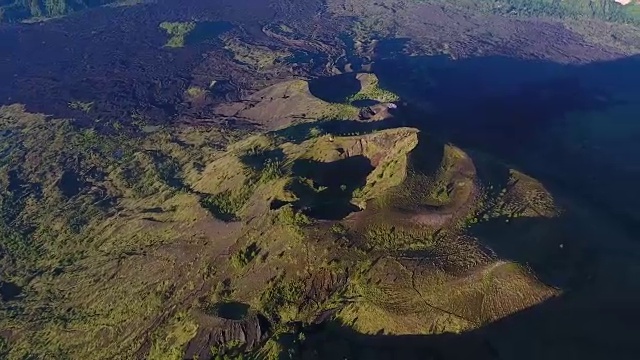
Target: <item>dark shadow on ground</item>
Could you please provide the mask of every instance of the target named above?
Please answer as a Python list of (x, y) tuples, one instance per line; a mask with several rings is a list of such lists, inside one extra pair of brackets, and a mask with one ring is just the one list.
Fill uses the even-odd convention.
[(318, 98), (328, 102), (341, 103), (345, 101), (350, 96), (355, 94), (362, 89), (360, 82), (356, 77), (356, 73), (347, 73), (328, 77), (321, 77), (309, 81), (309, 90), (311, 94)]
[(10, 282), (0, 282), (0, 299), (6, 302), (14, 300), (20, 297), (22, 293), (22, 288), (15, 284)]
[(546, 219), (527, 217), (500, 216), (474, 225), (470, 228), (470, 234), (478, 238), (483, 245), (493, 250), (500, 258), (510, 260), (526, 266), (532, 270), (537, 278), (546, 284), (565, 291), (576, 289), (588, 284), (589, 280), (594, 277), (598, 266), (597, 257), (598, 239), (594, 239), (580, 224), (580, 219), (571, 218), (573, 214), (567, 214), (559, 218)]
[(294, 192), (299, 199), (294, 206), (304, 211), (307, 215), (317, 219), (338, 220), (342, 219), (351, 213), (360, 209), (356, 206), (350, 203), (353, 191), (365, 185), (367, 176), (374, 169), (369, 159), (363, 156), (353, 156), (345, 159), (329, 162), (322, 162), (311, 160), (297, 160), (292, 167), (292, 174), (298, 177), (298, 181), (294, 181), (290, 186), (290, 190)]
[[(635, 209), (640, 197), (640, 189), (635, 184), (640, 177), (640, 144), (629, 134), (639, 134), (637, 120), (640, 116), (640, 106), (622, 115), (592, 117), (587, 121), (567, 120), (567, 116), (573, 113), (595, 114), (624, 106), (632, 106), (640, 92), (640, 56), (635, 56), (611, 61), (577, 65), (560, 64), (548, 61), (519, 59), (500, 56), (492, 56), (455, 60), (442, 56), (407, 56), (396, 43), (391, 47), (379, 46), (374, 70), (382, 87), (396, 93), (414, 108), (406, 118), (409, 124), (432, 133), (442, 139), (467, 149), (473, 149), (488, 153), (508, 163), (534, 177), (587, 200), (596, 207), (604, 208), (631, 231), (638, 228), (640, 217)], [(620, 189), (624, 194), (612, 196), (611, 188)]]
[(282, 163), (285, 160), (286, 156), (281, 148), (274, 149), (268, 150), (257, 149), (251, 152), (245, 154), (240, 157), (241, 162), (256, 171), (263, 171), (266, 167)]
[(486, 245), (491, 247), (499, 258), (510, 260), (529, 267), (541, 281), (561, 289), (562, 294), (529, 308), (482, 326), (476, 330), (455, 334), (429, 335), (389, 335), (383, 333), (365, 335), (353, 330), (353, 324), (343, 324), (336, 320), (331, 320), (304, 328), (305, 341), (295, 349), (300, 359), (434, 359), (442, 360), (477, 359), (561, 360), (568, 359), (600, 359), (604, 358), (629, 359), (638, 358), (635, 338), (637, 323), (640, 318), (640, 282), (636, 281), (640, 273), (640, 250), (636, 244), (628, 239), (618, 238), (616, 243), (602, 242), (606, 223), (584, 224), (587, 219), (575, 212), (553, 219), (540, 218), (496, 219), (476, 226), (471, 230)]
[(215, 304), (212, 309), (212, 314), (218, 317), (229, 320), (236, 320), (236, 321), (244, 319), (247, 315), (249, 311), (249, 305), (244, 303), (233, 301), (228, 301)]
[[(369, 360), (384, 359), (485, 360), (512, 359), (532, 360), (543, 359), (599, 359), (604, 358), (637, 359), (637, 351), (634, 346), (633, 331), (616, 335), (602, 329), (617, 325), (609, 320), (619, 317), (624, 324), (631, 325), (636, 319), (625, 318), (625, 314), (636, 309), (632, 300), (599, 304), (601, 312), (594, 315), (587, 307), (593, 305), (578, 302), (571, 296), (566, 296), (523, 311), (474, 331), (460, 334), (447, 334), (427, 336), (419, 335), (365, 335), (355, 332), (349, 325), (333, 321), (310, 327), (305, 332), (306, 341), (298, 349), (299, 359), (364, 359)], [(590, 337), (598, 341), (588, 341)]]
[(58, 188), (64, 196), (69, 198), (74, 196), (80, 193), (86, 184), (79, 175), (75, 171), (70, 170), (63, 172), (63, 173), (57, 184)]
[(365, 99), (361, 100), (356, 100), (351, 102), (351, 105), (358, 107), (367, 107), (376, 105), (381, 103), (379, 101), (370, 99)]
[(416, 146), (409, 154), (409, 159), (408, 164), (410, 171), (421, 173), (427, 175), (435, 175), (439, 169), (444, 155), (444, 143), (437, 139), (427, 132), (418, 132), (418, 142)]
[(223, 21), (216, 21), (212, 22), (198, 22), (195, 28), (186, 38), (186, 45), (194, 44), (206, 41), (213, 41), (218, 40), (217, 37), (222, 34), (233, 29), (233, 25), (231, 23)]

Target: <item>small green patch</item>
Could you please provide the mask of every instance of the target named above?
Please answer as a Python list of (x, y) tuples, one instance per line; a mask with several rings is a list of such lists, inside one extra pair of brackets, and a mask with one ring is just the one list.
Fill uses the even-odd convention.
[(280, 280), (274, 284), (262, 293), (260, 300), (260, 307), (264, 313), (273, 320), (279, 320), (283, 322), (294, 320), (298, 314), (298, 310), (304, 291), (304, 284), (300, 281), (284, 281)]
[(324, 130), (318, 127), (312, 127), (309, 131), (308, 135), (311, 139), (319, 137), (323, 135), (324, 134)]
[(312, 222), (310, 218), (304, 214), (298, 211), (295, 211), (291, 205), (289, 205), (281, 208), (278, 214), (277, 219), (279, 223), (286, 225), (292, 226), (298, 228), (310, 225)]
[(95, 102), (93, 102), (74, 101), (69, 103), (69, 108), (71, 109), (83, 111), (83, 112), (88, 113), (93, 109), (94, 103)]
[(225, 49), (231, 52), (235, 60), (258, 69), (267, 69), (279, 63), (291, 55), (289, 52), (267, 48), (267, 47), (248, 44), (237, 39), (228, 37), (229, 38), (224, 39)]
[(343, 225), (339, 223), (336, 223), (331, 226), (330, 230), (334, 235), (341, 236), (346, 236), (348, 232), (348, 229)]
[(370, 76), (366, 85), (357, 93), (347, 98), (346, 101), (348, 103), (352, 103), (356, 101), (363, 100), (375, 100), (381, 102), (394, 102), (400, 100), (399, 96), (392, 92), (381, 88), (379, 85), (379, 80), (374, 76)]
[(173, 48), (179, 48), (184, 47), (186, 38), (196, 27), (196, 22), (164, 22), (160, 24), (160, 28), (165, 30), (170, 37), (165, 46)]
[(245, 205), (253, 193), (254, 187), (252, 186), (243, 186), (234, 192), (228, 190), (212, 195), (203, 196), (200, 201), (201, 206), (211, 212), (214, 217), (226, 222), (238, 221), (240, 217), (239, 213)]
[(237, 340), (233, 340), (219, 346), (215, 346), (211, 348), (212, 358), (214, 360), (244, 360), (249, 358), (245, 353), (245, 344)]
[(7, 356), (9, 352), (9, 346), (7, 341), (2, 337), (0, 337), (0, 358), (3, 358)]
[(232, 296), (234, 292), (230, 279), (225, 279), (215, 284), (214, 288), (212, 296), (211, 295), (212, 302), (225, 301), (229, 300)]
[(277, 179), (283, 176), (283, 165), (281, 161), (277, 159), (271, 159), (269, 158), (264, 161), (262, 170), (260, 176), (259, 182), (263, 183), (266, 182)]
[(255, 145), (243, 151), (245, 152), (239, 156), (241, 161), (246, 165), (247, 169), (250, 173), (249, 176), (258, 183), (265, 183), (279, 178), (283, 176), (285, 172), (284, 165), (285, 156), (281, 148), (267, 148), (257, 145)]
[(207, 95), (207, 90), (197, 86), (191, 86), (186, 90), (186, 94), (188, 98), (192, 100), (201, 99), (205, 98)]
[(280, 24), (279, 27), (280, 30), (287, 33), (292, 33), (295, 31), (285, 24)]
[(240, 269), (244, 267), (250, 263), (259, 253), (261, 249), (256, 243), (252, 243), (245, 248), (240, 250), (235, 254), (233, 256), (231, 260), (232, 264), (235, 268)]

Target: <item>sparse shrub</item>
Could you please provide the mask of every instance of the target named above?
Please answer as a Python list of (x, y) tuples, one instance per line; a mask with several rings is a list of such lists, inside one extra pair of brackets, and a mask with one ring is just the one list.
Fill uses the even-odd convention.
[(262, 293), (260, 300), (260, 306), (264, 314), (273, 320), (289, 321), (295, 319), (300, 301), (304, 293), (304, 284), (299, 281), (279, 281)]
[(170, 299), (174, 292), (176, 287), (174, 283), (168, 280), (164, 280), (162, 281), (156, 285), (155, 292), (158, 297), (164, 301), (166, 301)]
[(7, 341), (2, 337), (0, 337), (0, 357), (4, 358), (4, 357), (8, 355), (9, 349), (9, 347)]
[(118, 179), (122, 186), (131, 190), (134, 196), (140, 198), (153, 194), (156, 190), (156, 180), (154, 177), (152, 172), (145, 168), (146, 166), (137, 161), (135, 161), (130, 164), (128, 164), (118, 171)]
[[(366, 193), (364, 188), (363, 187), (355, 189), (352, 193), (352, 198), (360, 198), (364, 196), (365, 194)], [(370, 184), (372, 185), (376, 184), (374, 183)]]
[(186, 91), (186, 94), (189, 98), (194, 99), (200, 99), (205, 98), (207, 94), (206, 90), (200, 87), (195, 86), (191, 86), (193, 87), (189, 87)]
[(276, 159), (267, 158), (264, 162), (263, 168), (262, 168), (260, 176), (260, 182), (267, 182), (279, 178), (283, 175), (282, 166), (282, 162)]
[(217, 268), (215, 264), (209, 264), (205, 263), (202, 268), (202, 275), (203, 279), (207, 280), (212, 278), (217, 272)]
[(231, 37), (223, 37), (224, 47), (227, 50), (232, 53), (235, 60), (258, 69), (265, 69), (269, 68), (290, 56), (292, 54), (286, 51), (281, 51), (274, 48), (270, 48), (254, 44), (250, 44)]
[(265, 152), (265, 149), (262, 147), (256, 144), (255, 144), (250, 147), (244, 152), (244, 156), (249, 157), (255, 157), (259, 156)]
[(298, 211), (295, 211), (292, 206), (288, 205), (281, 208), (279, 212), (277, 217), (278, 221), (282, 224), (288, 225), (296, 227), (301, 227), (309, 225), (313, 222), (311, 220), (309, 217)]
[(259, 253), (261, 249), (257, 245), (255, 242), (245, 248), (240, 250), (235, 254), (233, 256), (231, 260), (233, 266), (239, 269), (243, 268), (251, 262)]
[(211, 297), (212, 302), (215, 302), (229, 300), (232, 295), (234, 291), (230, 279), (225, 279), (217, 283), (214, 289), (213, 293)]
[(238, 214), (253, 193), (254, 186), (242, 186), (237, 192), (225, 191), (212, 195), (203, 196), (200, 201), (202, 207), (210, 211), (213, 216), (223, 221), (229, 222), (239, 220), (239, 215)]
[(161, 181), (170, 186), (174, 188), (183, 188), (182, 178), (181, 174), (182, 170), (179, 164), (174, 160), (170, 158), (165, 156), (156, 157), (155, 162), (157, 172), (159, 177)]
[(314, 127), (309, 130), (309, 138), (316, 138), (322, 136), (324, 132), (323, 131), (321, 128), (317, 127)]
[(245, 170), (249, 172), (248, 176), (258, 183), (264, 183), (278, 178), (282, 176), (284, 172), (283, 163), (285, 156), (281, 148), (276, 148), (266, 147), (254, 144), (239, 155), (240, 159), (246, 166)]
[(240, 360), (249, 359), (244, 355), (245, 344), (237, 340), (233, 340), (219, 346), (215, 346), (211, 347), (212, 360)]
[(83, 112), (88, 113), (92, 110), (94, 103), (95, 102), (88, 102), (74, 101), (69, 103), (69, 108), (71, 109), (83, 111)]
[(338, 236), (343, 236), (347, 235), (348, 229), (343, 225), (339, 223), (338, 223), (331, 225), (330, 231), (334, 234)]

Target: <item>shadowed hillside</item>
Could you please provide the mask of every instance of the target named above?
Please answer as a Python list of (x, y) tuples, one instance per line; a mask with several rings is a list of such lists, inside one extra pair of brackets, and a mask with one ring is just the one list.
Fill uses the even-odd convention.
[[(634, 99), (639, 92), (637, 76), (640, 60), (635, 57), (616, 61), (573, 66), (496, 57), (454, 62), (429, 58), (388, 59), (379, 64), (376, 71), (383, 85), (420, 107), (425, 120), (418, 118), (411, 123), (419, 127), (437, 134), (457, 144), (490, 152), (539, 178), (545, 179), (599, 206), (629, 226), (638, 220), (633, 210), (635, 201), (639, 195), (631, 182), (639, 175), (640, 163), (636, 155), (640, 149), (632, 139), (639, 130), (633, 114), (637, 113)], [(395, 74), (400, 68), (412, 73), (410, 69), (423, 68), (424, 72), (413, 81), (399, 82)], [(611, 187), (625, 189), (625, 196), (611, 196)]]

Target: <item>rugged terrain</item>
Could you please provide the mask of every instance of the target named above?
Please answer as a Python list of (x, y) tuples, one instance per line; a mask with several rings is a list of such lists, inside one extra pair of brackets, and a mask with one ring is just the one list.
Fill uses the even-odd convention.
[(497, 359), (636, 358), (635, 328), (640, 311), (638, 212), (640, 168), (638, 115), (640, 30), (635, 20), (636, 4), (621, 7), (610, 2), (554, 2), (500, 1), (489, 7), (464, 1), (352, 0), (303, 1), (164, 1), (93, 8), (46, 21), (0, 25), (0, 250), (0, 358), (17, 359)]

